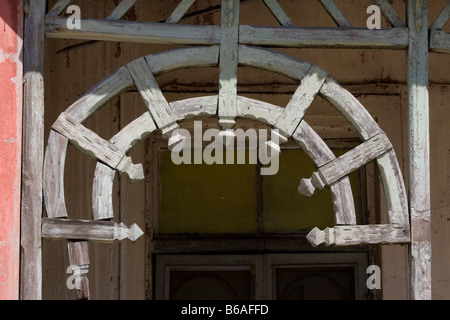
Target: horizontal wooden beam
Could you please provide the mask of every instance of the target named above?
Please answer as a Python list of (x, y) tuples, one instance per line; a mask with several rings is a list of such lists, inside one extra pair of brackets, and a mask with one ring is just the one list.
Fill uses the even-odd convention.
[(135, 242), (144, 233), (135, 223), (130, 227), (128, 227), (122, 223), (119, 224), (113, 221), (97, 221), (77, 220), (54, 218), (42, 218), (42, 237), (52, 239), (81, 240), (108, 242), (112, 242), (116, 240), (122, 240), (127, 238)]
[(80, 21), (81, 29), (68, 29), (66, 23), (68, 19), (60, 17), (47, 17), (45, 21), (45, 32), (47, 37), (52, 38), (61, 38), (91, 40), (148, 43), (178, 44), (191, 45), (201, 45), (216, 44), (220, 43), (220, 27), (216, 26), (209, 26), (187, 25), (144, 22), (83, 19)]
[(408, 225), (402, 226), (386, 224), (388, 225), (369, 225), (347, 226), (337, 226), (333, 228), (327, 228), (322, 231), (315, 227), (307, 236), (307, 240), (314, 246), (318, 246), (324, 244), (327, 246), (342, 246), (368, 244), (380, 244), (403, 243), (408, 243), (411, 241), (410, 236), (410, 226)]
[[(221, 44), (221, 26), (213, 26), (142, 22), (81, 19), (81, 29), (68, 29), (66, 23), (68, 19), (61, 17), (46, 17), (45, 24), (45, 33), (48, 38), (93, 40), (144, 43), (153, 43), (191, 45)], [(239, 31), (240, 44), (281, 47), (368, 48), (405, 49), (408, 45), (408, 28), (391, 28), (376, 30), (357, 28), (315, 28), (293, 27), (255, 27), (241, 24)]]
[(244, 25), (240, 27), (240, 43), (251, 45), (285, 47), (302, 47), (366, 48), (403, 49), (408, 47), (408, 28), (393, 28), (374, 30), (355, 28), (347, 28), (343, 29), (335, 28), (312, 28), (292, 27), (288, 28), (284, 27), (256, 27)]
[(450, 33), (444, 32), (446, 31), (435, 30), (431, 30), (430, 35), (430, 51), (433, 52), (441, 53), (445, 53), (449, 54), (450, 52)]

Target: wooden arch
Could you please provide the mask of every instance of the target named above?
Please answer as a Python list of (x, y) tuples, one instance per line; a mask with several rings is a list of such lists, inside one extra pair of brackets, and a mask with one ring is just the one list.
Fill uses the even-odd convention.
[[(131, 228), (106, 220), (114, 218), (112, 206), (112, 188), (115, 171), (128, 175), (132, 182), (145, 178), (140, 164), (133, 164), (127, 153), (136, 143), (160, 128), (170, 147), (181, 141), (182, 137), (173, 133), (178, 127), (177, 121), (200, 115), (220, 115), (219, 96), (195, 98), (168, 103), (159, 88), (154, 76), (169, 71), (180, 68), (207, 66), (218, 66), (220, 50), (219, 45), (210, 47), (182, 48), (139, 58), (122, 67), (96, 85), (60, 115), (52, 127), (45, 156), (44, 167), (44, 195), (48, 218), (43, 221), (43, 236), (51, 238), (79, 239), (109, 241), (127, 238), (135, 240), (143, 233), (135, 224)], [(335, 214), (335, 227), (321, 231), (315, 227), (306, 237), (313, 246), (321, 244), (341, 246), (371, 243), (410, 243), (409, 218), (405, 188), (397, 159), (389, 139), (357, 99), (333, 80), (325, 71), (314, 65), (270, 50), (240, 45), (238, 60), (240, 65), (265, 69), (298, 80), (300, 85), (285, 108), (243, 97), (236, 97), (237, 110), (233, 117), (249, 118), (269, 124), (278, 130), (282, 142), (292, 137), (312, 159), (318, 169), (310, 179), (302, 179), (298, 192), (310, 196), (316, 188), (330, 187)], [(64, 194), (64, 168), (66, 149), (69, 142), (85, 153), (97, 159), (93, 188), (93, 221), (78, 221), (59, 218), (67, 218)], [(356, 225), (355, 209), (348, 174), (375, 159), (379, 167), (386, 196), (388, 211), (388, 225)], [(318, 135), (302, 118), (317, 94), (332, 104), (355, 128), (364, 143), (337, 158)], [(149, 110), (124, 128), (108, 142), (81, 124), (115, 96), (133, 87), (137, 88)]]

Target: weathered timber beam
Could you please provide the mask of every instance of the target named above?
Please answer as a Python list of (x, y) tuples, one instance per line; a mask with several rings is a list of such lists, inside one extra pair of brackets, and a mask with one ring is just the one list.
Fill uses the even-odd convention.
[(383, 131), (381, 129), (369, 113), (359, 101), (350, 92), (339, 85), (335, 80), (330, 77), (327, 78), (321, 89), (319, 95), (336, 108), (353, 126), (363, 140), (366, 140)]
[[(100, 162), (97, 162), (96, 171), (95, 169), (92, 193), (93, 215), (94, 220), (110, 219), (114, 217), (113, 204), (112, 197), (113, 185), (115, 174), (115, 170), (108, 166)], [(113, 137), (108, 141), (111, 143), (124, 153), (126, 153), (139, 141), (148, 137), (151, 133), (157, 129), (155, 124), (148, 111), (143, 114), (143, 115), (136, 119), (121, 130)]]
[(294, 25), (290, 19), (281, 7), (277, 1), (278, 0), (264, 0), (265, 5), (267, 6), (274, 16), (282, 26), (294, 26)]
[[(336, 159), (335, 155), (327, 145), (315, 131), (310, 127), (306, 121), (302, 121), (294, 133), (292, 137), (312, 160), (317, 167), (321, 167), (326, 164)], [(338, 225), (356, 225), (356, 215), (353, 196), (350, 181), (348, 177), (345, 177), (330, 185), (331, 196), (335, 215), (335, 223)]]
[(311, 64), (271, 49), (254, 47), (243, 45), (241, 45), (239, 49), (239, 61), (240, 65), (266, 70), (286, 76), (296, 80), (301, 81), (306, 74), (311, 69)]
[(377, 162), (380, 175), (383, 182), (383, 187), (385, 195), (388, 212), (388, 223), (392, 224), (405, 225), (409, 223), (409, 214), (407, 196), (405, 185), (402, 178), (402, 173), (394, 149), (391, 150), (377, 158)]
[(59, 16), (62, 12), (72, 1), (73, 0), (60, 0), (48, 11), (47, 16)]
[(410, 266), (410, 292), (412, 300), (431, 300), (432, 296), (431, 261), (432, 250), (431, 241), (431, 215), (430, 192), (430, 130), (429, 123), (430, 119), (428, 86), (429, 82), (428, 61), (428, 0), (407, 0), (407, 11), (409, 31), (408, 68), (408, 118), (409, 171), (409, 203), (411, 227)]
[[(209, 47), (191, 47), (187, 48), (170, 50), (145, 56), (147, 63), (150, 68), (152, 73), (156, 76), (162, 73), (182, 68), (215, 66), (218, 66), (219, 60), (219, 45), (214, 45)], [(182, 50), (182, 53), (179, 51)]]
[(162, 132), (163, 137), (168, 138), (169, 142), (168, 147), (171, 148), (180, 141), (184, 138), (178, 134), (172, 135), (172, 132), (179, 128), (169, 104), (162, 93), (156, 80), (153, 75), (149, 66), (145, 58), (142, 57), (127, 64), (127, 67), (137, 87), (139, 92), (155, 123)]
[(307, 236), (307, 240), (314, 246), (318, 246), (322, 244), (326, 246), (346, 246), (353, 245), (376, 244), (408, 243), (411, 241), (410, 236), (410, 229), (409, 225), (400, 226), (398, 225), (391, 225), (372, 225), (338, 226), (331, 228), (327, 228), (323, 231), (322, 231), (315, 227)]
[(100, 160), (123, 174), (127, 174), (132, 182), (144, 179), (143, 169), (141, 164), (133, 164), (128, 156), (114, 145), (98, 136), (97, 134), (78, 123), (65, 113), (62, 113), (55, 122), (51, 128), (64, 136), (76, 147), (82, 152), (90, 156)]
[(74, 242), (69, 242), (68, 247), (69, 263), (72, 271), (75, 277), (73, 283), (77, 292), (77, 300), (89, 300), (90, 298), (89, 283), (87, 275), (89, 271), (90, 260), (89, 257), (88, 243), (85, 241), (78, 241)]
[(218, 95), (210, 96), (192, 98), (171, 102), (170, 105), (177, 120), (178, 121), (190, 118), (202, 116), (213, 116), (217, 115)]
[(93, 219), (97, 221), (102, 220), (110, 219), (114, 218), (114, 214), (112, 193), (113, 189), (115, 174), (116, 174), (115, 170), (99, 161), (98, 160), (94, 174), (93, 184), (92, 191), (92, 199)]
[(113, 221), (98, 221), (76, 220), (53, 218), (42, 218), (42, 237), (51, 239), (82, 240), (105, 242), (112, 242), (116, 240), (122, 240), (127, 238), (135, 242), (144, 232), (135, 224), (129, 227), (128, 227), (122, 223), (119, 224)]
[(450, 0), (448, 0), (447, 4), (446, 5), (443, 9), (438, 17), (433, 23), (430, 28), (430, 30), (441, 30), (445, 25), (449, 19), (450, 17)]
[(221, 23), (221, 40), (219, 62), (219, 101), (218, 108), (219, 124), (222, 129), (231, 129), (235, 124), (235, 119), (237, 112), (237, 79), (239, 52), (239, 24), (240, 0), (222, 0)]
[(446, 31), (435, 30), (431, 30), (430, 35), (430, 51), (440, 53), (445, 53), (450, 54), (450, 33), (444, 32)]
[(399, 27), (405, 27), (405, 24), (392, 7), (387, 0), (372, 0), (375, 5), (379, 6), (382, 14), (384, 16), (391, 26), (398, 28)]
[(328, 77), (328, 73), (327, 73), (317, 66), (313, 65), (302, 80), (299, 86), (278, 120), (274, 126), (281, 131), (280, 134), (281, 142), (286, 142), (293, 134), (305, 115), (309, 107), (319, 92)]
[(348, 29), (330, 28), (272, 27), (256, 27), (245, 25), (240, 25), (240, 44), (280, 47), (317, 48), (372, 48), (395, 49), (405, 49), (408, 45), (408, 28), (394, 28), (375, 30), (352, 28)]
[(320, 0), (321, 3), (328, 13), (339, 27), (351, 27), (351, 23), (347, 20), (342, 12), (333, 0)]
[(310, 197), (316, 189), (323, 189), (326, 185), (330, 185), (362, 166), (386, 152), (393, 147), (383, 132), (377, 135), (369, 139), (357, 147), (349, 151), (345, 154), (319, 168), (318, 171), (313, 173), (312, 178), (308, 179), (302, 179), (298, 191), (299, 193)]
[(109, 20), (120, 20), (135, 4), (137, 0), (122, 0), (113, 11), (106, 19)]
[[(153, 43), (191, 45), (209, 45), (221, 43), (221, 28), (217, 26), (205, 26), (143, 22), (81, 19), (81, 29), (67, 29), (66, 19), (61, 17), (45, 17), (45, 33), (48, 38), (93, 40), (144, 43)], [(345, 48), (366, 48), (405, 49), (408, 45), (408, 28), (393, 28), (374, 30), (355, 28), (348, 28), (344, 29), (334, 28), (273, 27), (256, 27), (245, 25), (239, 25), (239, 44), (280, 47)]]
[(23, 127), (22, 146), (21, 215), (20, 219), (21, 223), (20, 246), (21, 250), (20, 277), (20, 300), (40, 300), (42, 296), (42, 268), (40, 223), (42, 216), (42, 192), (43, 174), (42, 170), (44, 158), (44, 44), (45, 40), (43, 19), (45, 15), (46, 5), (46, 0), (35, 0), (26, 4), (29, 10), (24, 19), (23, 74), (23, 108), (22, 123)]
[(82, 123), (90, 117), (99, 109), (111, 99), (115, 96), (133, 87), (134, 83), (126, 67), (121, 67), (103, 80), (95, 85), (68, 108), (65, 112), (72, 119), (77, 122)]
[(51, 129), (45, 155), (43, 181), (43, 191), (47, 217), (52, 218), (67, 217), (68, 215), (65, 203), (64, 182), (64, 172), (67, 147), (69, 139)]
[(186, 13), (195, 1), (196, 0), (182, 0), (177, 7), (165, 22), (166, 23), (170, 23), (174, 24), (178, 23), (181, 19)]
[(146, 43), (180, 44), (187, 45), (201, 45), (216, 44), (220, 43), (220, 27), (214, 26), (208, 26), (186, 25), (145, 22), (81, 19), (81, 29), (68, 29), (66, 24), (67, 19), (59, 17), (47, 17), (45, 20), (45, 33), (48, 38), (95, 40)]

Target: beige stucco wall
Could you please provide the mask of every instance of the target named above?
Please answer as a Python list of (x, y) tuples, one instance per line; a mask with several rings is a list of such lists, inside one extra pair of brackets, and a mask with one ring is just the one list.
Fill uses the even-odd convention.
[[(317, 65), (329, 72), (335, 79), (368, 104), (368, 109), (379, 122), (394, 144), (407, 184), (407, 161), (406, 52), (383, 50), (301, 49), (278, 49), (281, 51)], [(450, 55), (430, 54), (431, 194), (432, 220), (432, 282), (434, 299), (449, 299), (450, 264), (450, 137), (448, 129), (450, 114)], [(173, 48), (165, 45), (141, 45), (126, 43), (86, 43), (70, 40), (46, 40), (46, 135), (59, 114), (93, 85), (124, 64), (140, 56)], [(145, 297), (145, 237), (134, 243), (127, 241), (120, 244), (92, 244), (91, 249), (91, 263), (90, 280), (92, 297), (104, 299), (139, 299)], [(95, 161), (86, 158), (70, 147), (66, 169), (66, 193), (69, 216), (91, 220), (91, 189)], [(238, 78), (241, 93), (284, 106), (297, 86), (292, 80), (266, 72), (249, 69), (241, 69)], [(108, 139), (119, 129), (144, 112), (145, 108), (135, 93), (127, 93), (114, 99), (85, 125)], [(408, 247), (397, 245), (382, 247), (383, 298), (388, 299), (406, 299), (408, 290)], [(214, 69), (202, 69), (201, 72), (175, 71), (157, 78), (169, 100), (177, 100), (192, 91), (197, 95), (217, 91), (219, 73)], [(44, 298), (73, 299), (75, 294), (65, 288), (66, 270), (68, 263), (65, 243), (44, 241)], [(145, 181), (129, 186), (125, 179), (116, 179), (115, 198), (115, 210), (120, 213), (120, 221), (145, 225)], [(334, 26), (333, 22), (316, 0), (279, 0), (281, 5), (297, 26)], [(144, 21), (161, 21), (167, 18), (178, 2), (174, 0), (147, 0), (139, 2), (125, 19)], [(242, 4), (241, 24), (278, 25), (261, 0), (249, 0)], [(353, 25), (363, 27), (367, 18), (365, 11), (372, 1), (348, 0), (335, 0)], [(73, 1), (82, 8), (82, 18), (105, 18), (118, 1), (106, 1)], [(183, 20), (182, 23), (208, 24), (220, 24), (220, 13), (217, 11)], [(446, 0), (432, 0), (430, 4), (430, 22), (438, 15)], [(135, 161), (145, 163), (146, 144), (139, 144), (132, 153)], [(220, 1), (200, 0), (191, 9), (199, 10)], [(393, 6), (404, 19), (404, 0), (395, 0)]]

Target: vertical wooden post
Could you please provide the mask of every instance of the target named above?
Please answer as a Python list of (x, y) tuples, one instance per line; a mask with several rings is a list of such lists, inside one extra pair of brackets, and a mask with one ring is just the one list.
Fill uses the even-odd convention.
[(220, 72), (219, 89), (219, 98), (218, 109), (219, 123), (222, 129), (231, 129), (235, 124), (235, 119), (237, 112), (237, 83), (239, 39), (239, 24), (240, 0), (222, 0), (221, 9), (221, 34), (220, 57), (220, 63), (219, 68)]
[(410, 298), (414, 300), (431, 300), (431, 226), (430, 195), (430, 165), (429, 132), (429, 107), (428, 84), (428, 35), (427, 0), (407, 0), (407, 12), (409, 32), (408, 67), (408, 106), (409, 128), (409, 184), (411, 231), (410, 260)]
[(41, 231), (42, 207), (43, 207), (42, 196), (43, 147), (44, 133), (44, 125), (43, 121), (44, 111), (44, 90), (43, 75), (44, 53), (44, 25), (46, 5), (46, 0), (25, 0), (24, 39), (24, 91), (23, 114), (23, 142), (21, 220), (21, 243), (20, 298), (24, 300), (37, 300), (42, 298)]

